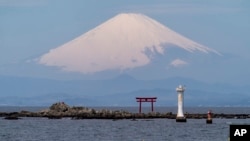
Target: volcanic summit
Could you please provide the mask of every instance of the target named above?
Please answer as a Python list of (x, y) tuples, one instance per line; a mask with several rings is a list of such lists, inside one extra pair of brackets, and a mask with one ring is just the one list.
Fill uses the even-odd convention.
[(167, 27), (143, 14), (123, 13), (124, 14), (119, 14), (93, 29), (78, 37), (54, 49), (52, 49), (47, 53), (43, 55), (39, 58), (39, 63), (49, 66), (56, 66), (68, 71), (72, 71), (84, 73), (93, 73), (108, 70), (118, 70), (131, 69), (149, 64), (152, 58), (145, 52), (147, 52), (163, 54), (168, 46), (175, 46), (190, 52), (194, 52), (196, 51), (206, 53), (212, 52), (218, 54), (218, 52), (193, 41), (179, 34)]

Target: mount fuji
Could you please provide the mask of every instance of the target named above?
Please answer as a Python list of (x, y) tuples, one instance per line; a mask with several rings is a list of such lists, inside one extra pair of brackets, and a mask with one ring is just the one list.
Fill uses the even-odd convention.
[[(200, 52), (206, 54), (211, 53), (220, 55), (220, 53), (215, 50), (195, 42), (179, 34), (155, 20), (148, 17), (142, 14), (127, 13), (123, 13), (115, 16), (102, 24), (82, 35), (54, 49), (52, 49), (47, 53), (43, 55), (39, 58), (38, 63), (48, 66), (54, 66), (59, 67), (63, 70), (67, 71), (80, 72), (86, 74), (99, 72), (107, 70), (122, 70), (131, 69), (148, 65), (153, 60), (155, 55), (160, 54), (164, 55), (168, 51), (167, 48), (174, 47), (190, 53)], [(185, 65), (188, 63), (183, 60), (177, 58), (170, 64), (174, 66)]]

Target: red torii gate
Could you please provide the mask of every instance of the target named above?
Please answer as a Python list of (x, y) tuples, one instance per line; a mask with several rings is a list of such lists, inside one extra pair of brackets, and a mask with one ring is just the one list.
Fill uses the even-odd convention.
[(139, 102), (139, 113), (141, 113), (141, 102), (151, 102), (151, 110), (153, 113), (154, 109), (153, 103), (156, 102), (157, 97), (136, 97), (137, 102)]

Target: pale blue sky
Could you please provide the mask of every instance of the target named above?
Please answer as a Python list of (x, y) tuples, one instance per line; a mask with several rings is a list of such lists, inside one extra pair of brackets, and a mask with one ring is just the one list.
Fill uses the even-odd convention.
[[(202, 1), (198, 0), (140, 0), (136, 1), (132, 0), (128, 0), (123, 2), (115, 0), (98, 1), (96, 0), (0, 0), (0, 75), (39, 77), (54, 78), (73, 78), (81, 76), (83, 78), (88, 78), (91, 76), (86, 76), (76, 73), (70, 73), (62, 72), (58, 69), (44, 66), (30, 62), (29, 61), (47, 52), (51, 49), (59, 46), (90, 30), (105, 21), (120, 13), (129, 12), (142, 13), (156, 20), (179, 33), (199, 43), (216, 50), (223, 54), (223, 57), (213, 58), (207, 62), (204, 59), (204, 64), (207, 68), (198, 69), (199, 66), (184, 68), (181, 70), (173, 70), (169, 72), (167, 70), (161, 71), (150, 69), (152, 76), (148, 79), (157, 79), (162, 77), (183, 76), (205, 81), (214, 82), (249, 83), (250, 73), (250, 54), (249, 56), (250, 48), (250, 0), (206, 0)], [(140, 69), (130, 74), (139, 79), (143, 79), (146, 74), (141, 73)], [(97, 78), (102, 74), (96, 74)]]

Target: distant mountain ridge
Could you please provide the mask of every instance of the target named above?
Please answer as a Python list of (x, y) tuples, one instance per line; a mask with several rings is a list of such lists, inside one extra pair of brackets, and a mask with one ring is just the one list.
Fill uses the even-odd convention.
[(75, 105), (102, 106), (104, 105), (109, 106), (117, 105), (118, 106), (129, 106), (138, 105), (135, 101), (135, 96), (158, 96), (157, 104), (161, 106), (172, 106), (176, 105), (177, 98), (175, 88), (180, 84), (186, 85), (185, 100), (185, 105), (196, 106), (202, 105), (207, 106), (211, 105), (216, 106), (223, 106), (227, 105), (238, 106), (245, 106), (250, 105), (249, 96), (245, 90), (249, 87), (247, 86), (233, 86), (225, 84), (209, 84), (194, 80), (193, 79), (177, 77), (159, 80), (137, 80), (128, 75), (121, 75), (113, 79), (105, 80), (67, 80), (69, 81), (30, 78), (20, 77), (14, 77), (0, 76), (0, 87), (1, 85), (0, 94), (0, 105), (6, 105), (43, 106), (47, 106), (57, 101), (64, 101), (70, 104)]

